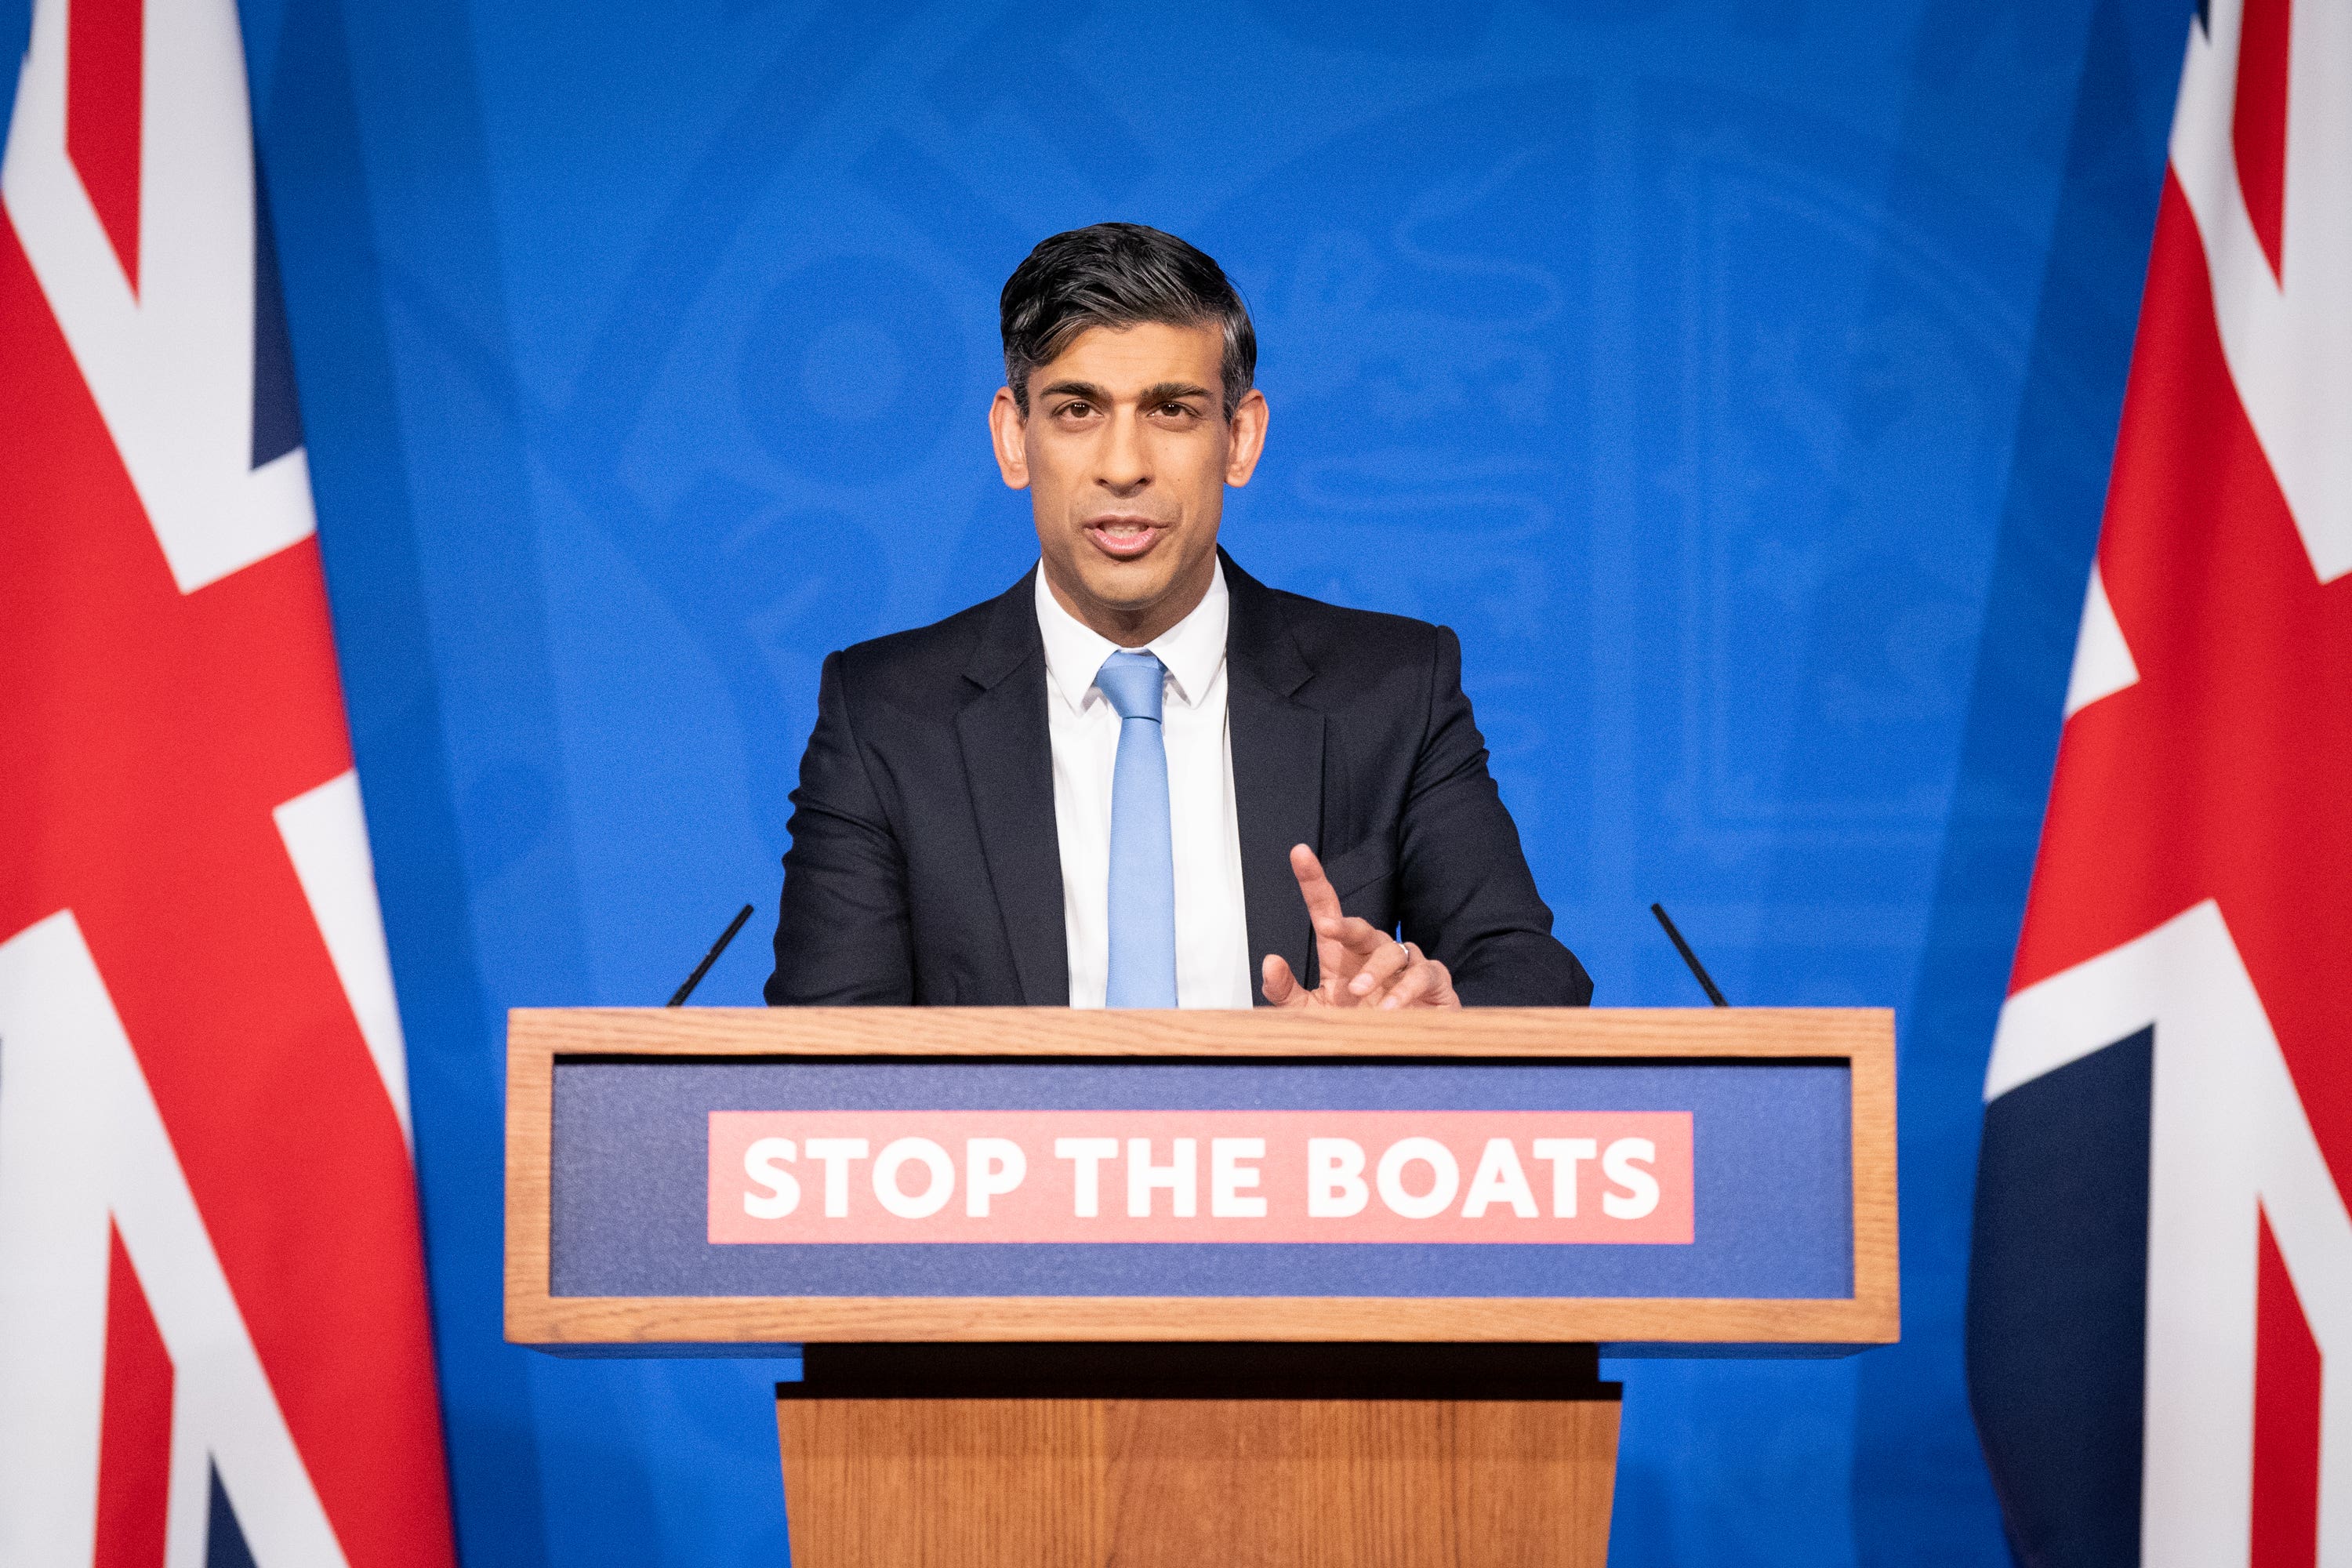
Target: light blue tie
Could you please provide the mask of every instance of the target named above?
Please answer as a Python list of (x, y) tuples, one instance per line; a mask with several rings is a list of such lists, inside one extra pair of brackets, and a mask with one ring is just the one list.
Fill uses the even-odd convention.
[(1113, 780), (1109, 850), (1108, 1006), (1171, 1008), (1177, 1005), (1172, 848), (1169, 784), (1161, 719), (1164, 668), (1153, 654), (1116, 651), (1103, 664), (1095, 683), (1122, 720)]

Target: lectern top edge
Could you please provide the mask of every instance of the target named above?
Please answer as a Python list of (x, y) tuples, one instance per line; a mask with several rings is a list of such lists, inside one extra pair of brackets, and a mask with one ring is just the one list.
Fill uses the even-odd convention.
[(1268, 1009), (1158, 1011), (1012, 1007), (1008, 1008), (519, 1008), (509, 1011), (509, 1073), (521, 1054), (834, 1055), (1439, 1056), (1528, 1057), (1615, 1056), (1671, 1058), (1828, 1057), (1860, 1060), (1893, 1051), (1893, 1013), (1876, 1008), (1611, 1009), (1490, 1008), (1456, 1012), (1325, 1013)]

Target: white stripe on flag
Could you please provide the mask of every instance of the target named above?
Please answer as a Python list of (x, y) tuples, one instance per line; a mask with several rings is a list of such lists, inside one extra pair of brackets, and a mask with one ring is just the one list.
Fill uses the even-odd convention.
[(348, 770), (337, 777), (276, 807), (273, 816), (362, 1034), (414, 1155), (404, 1037), (391, 973), (356, 772)]
[(2063, 711), (2067, 719), (2093, 702), (2135, 685), (2140, 677), (2105, 588), (2101, 573), (2095, 563), (2092, 570)]

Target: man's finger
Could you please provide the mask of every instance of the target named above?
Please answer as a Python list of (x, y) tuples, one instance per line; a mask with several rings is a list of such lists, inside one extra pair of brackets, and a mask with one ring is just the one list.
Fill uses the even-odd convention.
[(1423, 1007), (1454, 1008), (1461, 1005), (1454, 991), (1449, 969), (1442, 963), (1426, 957), (1416, 945), (1410, 947), (1413, 961), (1400, 980), (1378, 1004), (1381, 1008)]
[(1297, 982), (1286, 960), (1278, 954), (1268, 954), (1262, 964), (1262, 988), (1266, 1000), (1273, 1005), (1295, 1007), (1307, 1005), (1308, 994)]
[(1325, 991), (1335, 991), (1353, 967), (1348, 949), (1338, 939), (1344, 920), (1337, 895), (1314, 852), (1304, 843), (1294, 846), (1289, 858), (1314, 930)]
[(1342, 913), (1339, 899), (1317, 856), (1306, 844), (1295, 845), (1290, 853), (1290, 862), (1307, 908), (1318, 931), (1323, 930), (1326, 921), (1339, 921)]
[(1426, 1005), (1435, 988), (1435, 966), (1426, 960), (1412, 963), (1377, 1005), (1382, 1009), (1391, 1009)]
[(1390, 938), (1369, 959), (1348, 984), (1352, 994), (1362, 998), (1406, 968), (1412, 961), (1412, 953), (1403, 943)]

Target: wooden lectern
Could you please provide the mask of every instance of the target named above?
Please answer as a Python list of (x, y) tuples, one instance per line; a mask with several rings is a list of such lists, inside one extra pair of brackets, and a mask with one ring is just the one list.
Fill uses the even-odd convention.
[(1601, 1564), (1607, 1555), (1619, 1387), (1598, 1380), (1598, 1354), (1837, 1354), (1894, 1342), (1899, 1330), (1892, 1019), (1884, 1010), (1485, 1010), (1447, 1014), (1124, 1013), (1057, 1009), (518, 1010), (509, 1023), (506, 1317), (509, 1340), (557, 1353), (799, 1356), (802, 1376), (777, 1385), (791, 1548), (800, 1568), (1103, 1568), (1106, 1564)]

